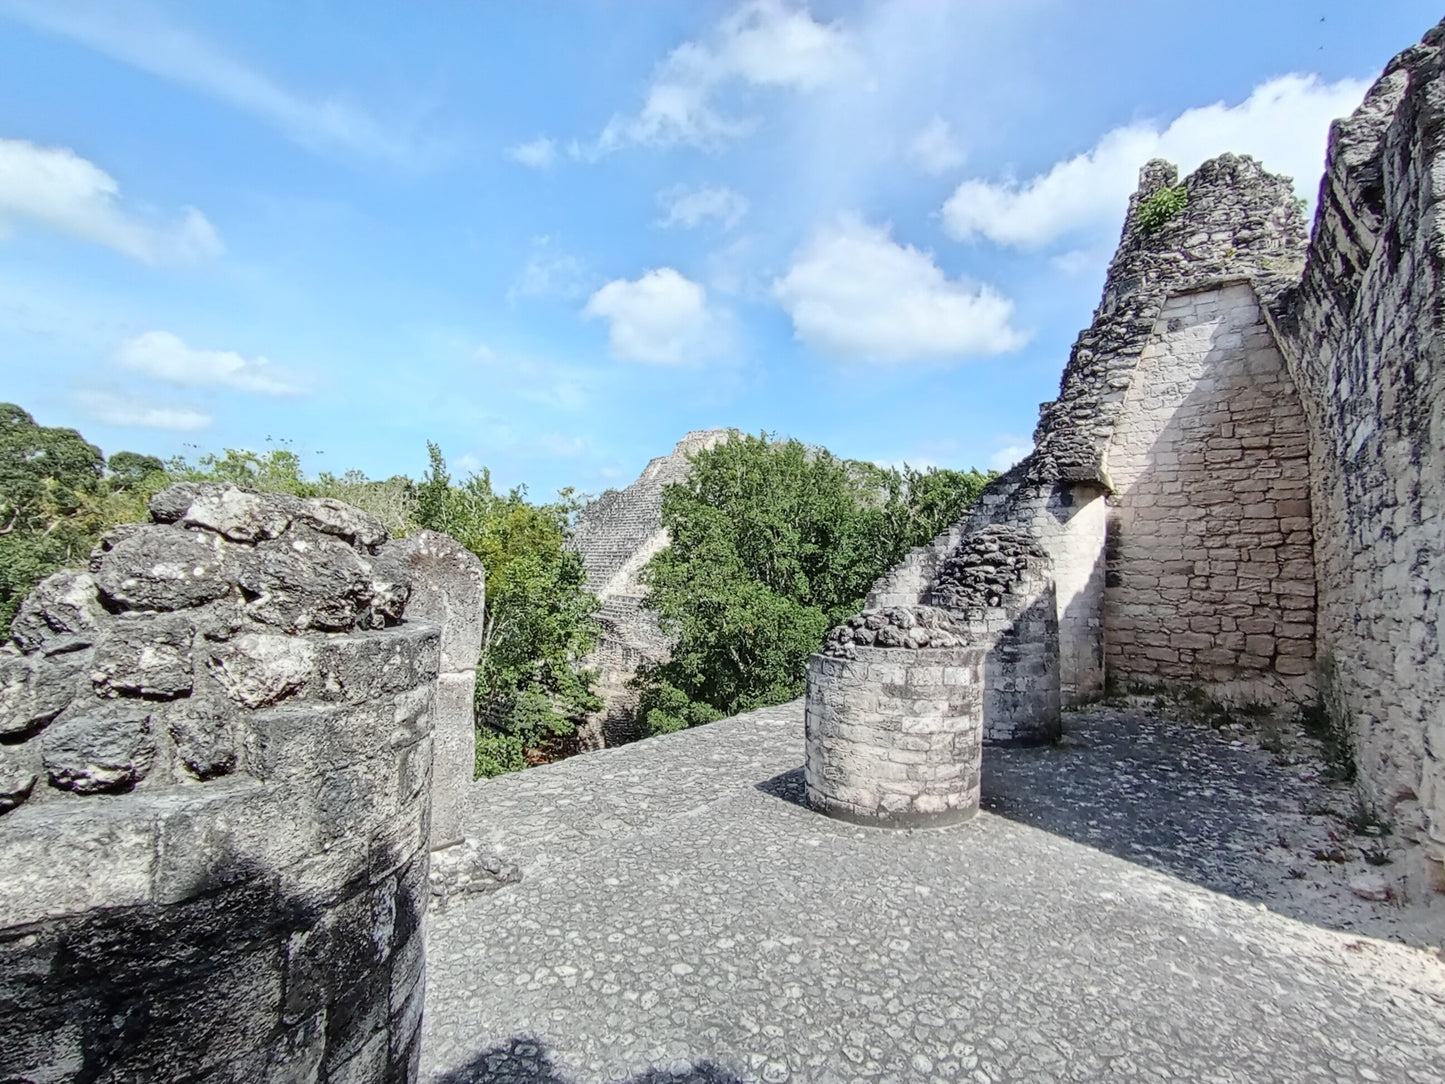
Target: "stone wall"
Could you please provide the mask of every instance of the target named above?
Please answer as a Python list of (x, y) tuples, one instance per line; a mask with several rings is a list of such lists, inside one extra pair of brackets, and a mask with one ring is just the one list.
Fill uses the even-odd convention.
[(87, 572), (57, 572), (22, 603), (0, 663), (0, 1080), (404, 1082), (415, 1079), (424, 984), (423, 937), (439, 629), (406, 621), (409, 573), (378, 522), (338, 502), (257, 495), (229, 487), (180, 485), (152, 501), (152, 523), (116, 529), (101, 543)]
[(406, 610), (408, 621), (431, 624), (441, 629), (440, 662), (434, 732), (434, 757), (430, 845), (433, 851), (462, 841), (461, 816), (464, 794), (475, 778), (475, 686), (485, 622), (485, 571), (479, 559), (449, 535), (422, 530), (390, 544), (387, 552), (407, 569), (412, 587)]
[(689, 432), (668, 455), (653, 459), (632, 486), (604, 494), (580, 512), (566, 545), (581, 556), (586, 574), (586, 587), (603, 605), (596, 618), (600, 629), (599, 644), (584, 662), (599, 673), (596, 691), (604, 700), (604, 707), (578, 733), (586, 747), (598, 748), (634, 740), (638, 735), (633, 715), (637, 696), (626, 685), (641, 664), (666, 660), (672, 644), (659, 628), (654, 614), (642, 605), (648, 589), (637, 578), (646, 562), (669, 543), (662, 525), (662, 500), (666, 485), (687, 480), (690, 456), (728, 438), (730, 429)]
[(1314, 576), (1310, 515), (1308, 447), (1303, 407), (1249, 283), (1233, 281), (1173, 295), (1162, 306), (1150, 341), (1142, 353), (1104, 462), (1114, 487), (1109, 506), (1104, 644), (1108, 674), (1122, 685), (1144, 681), (1192, 682), (1219, 698), (1279, 702), (1282, 690), (1304, 702), (1313, 696)]
[(955, 625), (967, 629), (970, 641), (985, 645), (983, 716), (983, 738), (990, 743), (1039, 744), (1055, 741), (1061, 736), (1060, 642), (1052, 564), (1041, 545), (1026, 530), (994, 524), (967, 536), (943, 564), (929, 596), (932, 604), (953, 614)]
[(1395, 823), (1396, 831), (1421, 843), (1422, 880), (1445, 892), (1445, 666), (1439, 642), (1445, 593), (1445, 304), (1445, 187), (1445, 27), (1444, 23), (1392, 62), (1355, 115), (1334, 125), (1315, 229), (1302, 284), (1279, 317), (1282, 340), (1309, 419), (1319, 604), (1318, 641), (1325, 706), (1337, 728), (1351, 740), (1368, 800)]
[[(966, 643), (944, 631), (933, 639), (949, 646), (929, 646), (928, 634), (947, 627), (948, 617), (926, 608), (901, 608), (860, 614), (851, 633), (872, 634), (870, 643), (857, 643), (837, 630), (824, 652), (809, 659), (805, 708), (806, 759), (805, 778), (809, 803), (819, 811), (843, 820), (897, 827), (952, 823), (973, 816), (978, 809), (983, 719), (983, 675), (986, 646)], [(896, 646), (879, 645), (877, 632), (898, 632)]]

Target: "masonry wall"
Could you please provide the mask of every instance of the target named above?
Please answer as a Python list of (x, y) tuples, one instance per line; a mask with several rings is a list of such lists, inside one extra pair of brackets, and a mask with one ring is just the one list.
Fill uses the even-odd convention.
[(1202, 685), (1216, 696), (1273, 703), (1313, 697), (1314, 583), (1306, 425), (1300, 399), (1250, 284), (1233, 281), (1169, 297), (1158, 314), (1151, 340), (1142, 353), (1104, 461), (1114, 487), (1109, 506), (1104, 635), (1105, 664), (1115, 682), (1186, 682)]
[(1445, 225), (1445, 36), (1444, 23), (1392, 62), (1355, 115), (1334, 125), (1315, 230), (1302, 285), (1281, 318), (1282, 336), (1311, 421), (1316, 544), (1320, 587), (1319, 648), (1325, 707), (1354, 750), (1367, 799), (1394, 823), (1396, 833), (1422, 843), (1423, 864), (1413, 873), (1445, 892), (1445, 664), (1439, 641), (1445, 617)]
[(230, 487), (181, 485), (152, 501), (153, 523), (116, 529), (94, 554), (90, 570), (52, 575), (23, 604), (0, 654), (0, 1081), (283, 1081), (307, 1084), (402, 1084), (416, 1079), (424, 990), (423, 937), (439, 630), (404, 617), (411, 582), (378, 522), (338, 502), (259, 495)]

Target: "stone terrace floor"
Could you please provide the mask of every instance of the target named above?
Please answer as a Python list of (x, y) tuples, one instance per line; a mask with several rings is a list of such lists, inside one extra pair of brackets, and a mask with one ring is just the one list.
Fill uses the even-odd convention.
[(1271, 756), (1250, 739), (1129, 709), (1066, 715), (1067, 740), (1053, 749), (985, 750), (985, 810), (971, 823), (898, 833), (837, 823), (801, 807), (801, 702), (476, 785), (468, 815), (467, 834), (521, 868), (521, 881), (490, 894), (457, 896), (430, 915), (422, 1080), (440, 1084), (484, 1082), (978, 1081), (1445, 1082), (1445, 967), (1435, 955), (1369, 936), (1402, 937), (1401, 911), (1359, 899), (1344, 883), (1362, 870), (1312, 858), (1315, 850), (1358, 848), (1336, 813), (1349, 793), (1318, 782), (1310, 757)]

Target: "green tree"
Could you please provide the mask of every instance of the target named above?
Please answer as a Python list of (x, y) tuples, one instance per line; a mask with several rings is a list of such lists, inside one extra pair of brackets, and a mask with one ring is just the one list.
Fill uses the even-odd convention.
[(670, 730), (793, 698), (802, 692), (806, 662), (829, 628), (860, 608), (873, 581), (910, 547), (928, 540), (962, 516), (989, 478), (978, 472), (895, 470), (837, 458), (827, 451), (764, 436), (740, 436), (694, 455), (688, 480), (666, 488), (662, 519), (672, 541), (642, 571), (650, 590), (647, 605), (657, 611), (662, 629), (677, 638), (670, 660), (640, 675), (642, 719), (651, 732)]
[(72, 429), (39, 426), (28, 412), (13, 404), (0, 403), (0, 628), (8, 629), (20, 602), (39, 580), (55, 570), (85, 558), (104, 524), (102, 508), (104, 460), (101, 451)]
[(487, 598), (476, 696), (479, 724), (477, 773), (489, 776), (525, 766), (523, 750), (573, 734), (579, 718), (602, 705), (592, 690), (594, 674), (581, 666), (581, 659), (597, 644), (596, 597), (587, 592), (580, 558), (563, 547), (566, 531), (581, 502), (568, 489), (553, 503), (528, 503), (524, 486), (498, 495), (486, 469), (455, 485), (438, 446), (429, 443), (430, 468), (416, 488), (416, 521), (420, 526), (452, 535), (481, 559), (486, 569)]

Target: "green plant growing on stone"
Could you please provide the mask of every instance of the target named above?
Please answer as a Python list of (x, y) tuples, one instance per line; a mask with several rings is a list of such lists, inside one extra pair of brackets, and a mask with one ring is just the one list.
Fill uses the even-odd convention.
[(1181, 213), (1187, 202), (1187, 192), (1184, 184), (1173, 187), (1163, 187), (1141, 202), (1136, 213), (1136, 222), (1139, 229), (1144, 235), (1152, 235)]

